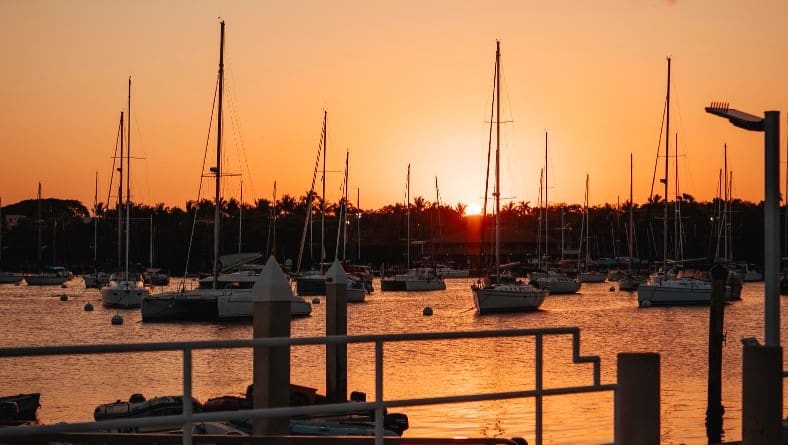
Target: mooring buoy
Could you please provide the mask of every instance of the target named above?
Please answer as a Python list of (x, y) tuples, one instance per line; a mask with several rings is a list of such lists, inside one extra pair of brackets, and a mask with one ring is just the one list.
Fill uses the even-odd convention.
[(123, 318), (121, 315), (117, 314), (112, 317), (111, 322), (114, 325), (119, 325), (123, 324)]
[(615, 291), (615, 287), (613, 286), (612, 285), (609, 289), (610, 292), (614, 292)]
[(432, 316), (433, 314), (433, 309), (430, 307), (428, 306), (423, 309), (423, 315), (426, 316)]
[(62, 294), (60, 297), (60, 301), (66, 301), (68, 300), (68, 296), (66, 294)]
[(312, 300), (312, 304), (320, 304), (320, 299), (318, 297), (314, 297)]
[(92, 304), (88, 302), (84, 306), (84, 310), (87, 311), (93, 311), (93, 309), (94, 309)]

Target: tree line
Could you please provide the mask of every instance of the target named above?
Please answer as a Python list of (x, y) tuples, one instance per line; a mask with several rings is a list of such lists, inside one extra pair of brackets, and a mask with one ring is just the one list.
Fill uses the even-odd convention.
[[(254, 252), (274, 256), (283, 264), (296, 264), (300, 252), (303, 270), (318, 266), (321, 260), (341, 259), (374, 266), (406, 264), (409, 236), (411, 265), (419, 261), (451, 261), (478, 269), (490, 258), (494, 216), (465, 216), (466, 205), (439, 205), (417, 196), (409, 206), (398, 202), (375, 210), (359, 210), (351, 204), (324, 202), (318, 195), (297, 197), (285, 195), (274, 202), (266, 198), (243, 204), (231, 197), (220, 205), (220, 253)], [(588, 208), (588, 233), (582, 229), (586, 208), (577, 204), (553, 204), (546, 210), (526, 201), (505, 203), (499, 216), (502, 261), (523, 261), (545, 254), (552, 260), (574, 260), (583, 241), (580, 257), (585, 258), (587, 245), (591, 259), (623, 257), (631, 256), (650, 261), (662, 260), (665, 200), (657, 194), (644, 204), (601, 205)], [(25, 200), (2, 208), (2, 266), (9, 270), (32, 271), (44, 264), (58, 264), (80, 273), (97, 268), (107, 270), (118, 268), (126, 253), (118, 249), (118, 210), (99, 203), (93, 212), (77, 200), (41, 199), (41, 220), (37, 219), (39, 200)], [(725, 254), (734, 259), (759, 264), (763, 259), (763, 202), (753, 203), (740, 200), (699, 202), (686, 193), (668, 204), (668, 258), (699, 258), (711, 261)], [(184, 208), (130, 203), (129, 259), (135, 267), (159, 266), (175, 274), (209, 272), (212, 266), (215, 202), (207, 199), (187, 202)], [(633, 242), (628, 237), (630, 208), (632, 212)], [(340, 214), (345, 225), (339, 231)], [(11, 228), (8, 219), (18, 220)]]

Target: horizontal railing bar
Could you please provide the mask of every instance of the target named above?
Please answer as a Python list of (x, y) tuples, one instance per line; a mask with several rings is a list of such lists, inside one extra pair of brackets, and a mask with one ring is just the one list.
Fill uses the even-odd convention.
[[(247, 444), (251, 442), (269, 445), (290, 445), (294, 444), (327, 445), (334, 445), (340, 443), (344, 445), (371, 445), (375, 440), (373, 436), (305, 436), (291, 435), (277, 436), (257, 435), (245, 436), (211, 435), (206, 434), (194, 436), (201, 443), (207, 442), (219, 444)], [(178, 434), (140, 433), (66, 433), (47, 435), (37, 439), (41, 442), (61, 440), (80, 441), (92, 443), (101, 442), (106, 442), (114, 444), (140, 444), (180, 442), (182, 436)], [(512, 445), (516, 443), (511, 440), (503, 438), (491, 438), (487, 437), (477, 438), (409, 438), (386, 436), (383, 443), (390, 445), (446, 445), (450, 444), (465, 445), (492, 445), (501, 444)]]
[[(191, 418), (194, 423), (210, 421), (221, 421), (254, 418), (280, 417), (315, 414), (328, 414), (371, 411), (378, 407), (378, 402), (350, 402), (345, 403), (290, 407), (279, 407), (232, 411), (203, 412), (192, 414)], [(51, 425), (0, 428), (0, 437), (17, 437), (22, 435), (43, 434), (58, 432), (87, 432), (102, 429), (154, 426), (181, 425), (185, 423), (187, 418), (184, 414), (166, 416), (131, 418), (74, 423), (63, 423)], [(412, 399), (401, 399), (379, 402), (385, 408), (446, 404), (533, 397), (538, 393), (534, 390), (526, 390), (479, 394)], [(542, 396), (575, 394), (610, 391), (617, 387), (613, 384), (596, 386), (586, 386), (543, 389)]]
[(116, 344), (75, 345), (0, 348), (0, 358), (5, 357), (63, 355), (105, 353), (172, 351), (188, 349), (221, 349), (274, 346), (299, 345), (315, 345), (345, 343), (369, 343), (378, 341), (391, 342), (466, 339), (512, 337), (543, 335), (563, 335), (579, 333), (579, 327), (559, 327), (558, 328), (495, 330), (455, 332), (359, 335), (351, 336), (297, 337), (285, 337), (250, 339), (220, 340), (181, 342), (163, 342)]

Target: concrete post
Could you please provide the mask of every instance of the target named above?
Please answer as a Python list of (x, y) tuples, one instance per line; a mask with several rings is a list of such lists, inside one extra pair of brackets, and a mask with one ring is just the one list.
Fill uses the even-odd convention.
[(660, 355), (655, 353), (619, 353), (617, 361), (617, 388), (615, 394), (615, 428), (614, 435), (616, 444), (633, 445), (658, 445), (660, 441)]
[(779, 181), (780, 176), (779, 127), (779, 111), (766, 111), (764, 119), (765, 163), (764, 242), (765, 249), (764, 266), (765, 322), (765, 341), (767, 346), (780, 346), (780, 296), (779, 291), (780, 249), (780, 226), (779, 203), (780, 198)]
[[(348, 279), (342, 266), (339, 262), (335, 261), (326, 273), (326, 300), (327, 304), (326, 315), (326, 336), (338, 335), (342, 336), (347, 335), (347, 291)], [(329, 403), (343, 403), (347, 401), (347, 344), (326, 344), (326, 393)]]
[(754, 342), (746, 342), (743, 347), (742, 398), (742, 442), (746, 444), (777, 444), (782, 443), (782, 401), (783, 391), (782, 368), (782, 348), (778, 346), (761, 346)]
[[(259, 278), (252, 287), (253, 315), (253, 338), (290, 337), (291, 301), (293, 297), (292, 288), (272, 255), (267, 262)], [(290, 406), (290, 346), (256, 347), (253, 354), (253, 404), (254, 409)], [(289, 435), (289, 418), (255, 418), (253, 424), (253, 435)]]
[(712, 282), (709, 323), (708, 367), (706, 429), (708, 443), (713, 444), (721, 443), (723, 426), (723, 412), (721, 388), (722, 380), (722, 355), (724, 331), (724, 314), (726, 283), (729, 270), (720, 264), (715, 264), (710, 271)]

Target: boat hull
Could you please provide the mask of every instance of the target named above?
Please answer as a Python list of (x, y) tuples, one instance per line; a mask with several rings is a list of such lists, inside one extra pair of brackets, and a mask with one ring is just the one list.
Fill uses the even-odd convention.
[(548, 293), (547, 291), (529, 286), (501, 285), (479, 286), (473, 285), (471, 287), (473, 294), (475, 308), (479, 314), (510, 312), (525, 312), (538, 310)]
[(217, 301), (217, 295), (194, 295), (189, 293), (171, 292), (143, 297), (141, 304), (141, 314), (143, 322), (190, 321), (213, 321), (218, 320)]
[(20, 394), (12, 396), (8, 396), (0, 397), (0, 404), (15, 404), (16, 406), (15, 414), (8, 419), (3, 419), (12, 422), (35, 420), (37, 416), (37, 411), (40, 406), (39, 402), (40, 398), (40, 393), (28, 393), (26, 394)]
[[(217, 310), (219, 319), (252, 319), (254, 311), (254, 303), (251, 291), (241, 292), (236, 291), (220, 295), (217, 299)], [(294, 297), (291, 303), (291, 317), (298, 317), (310, 315), (312, 310), (311, 304), (302, 298)]]
[(121, 281), (119, 282), (112, 282), (107, 286), (103, 287), (100, 291), (102, 303), (105, 307), (122, 308), (135, 308), (140, 307), (142, 299), (146, 296), (150, 295), (150, 289), (141, 284), (143, 282), (131, 282)]
[(24, 275), (24, 278), (28, 285), (35, 286), (62, 285), (70, 278), (64, 276), (43, 274), (34, 274), (30, 275)]
[(582, 283), (600, 283), (606, 281), (607, 275), (603, 273), (599, 272), (595, 272), (591, 271), (592, 272), (581, 272), (578, 276), (578, 281)]
[(20, 283), (24, 277), (20, 274), (9, 273), (0, 273), (0, 284), (13, 284)]
[(321, 296), (326, 295), (325, 275), (320, 275), (318, 276), (314, 276), (298, 277), (296, 280), (296, 291), (299, 296)]

